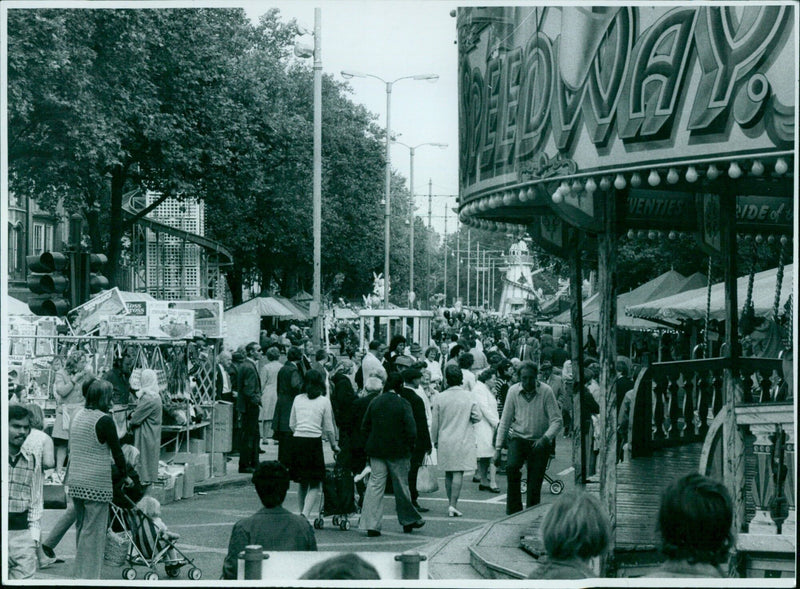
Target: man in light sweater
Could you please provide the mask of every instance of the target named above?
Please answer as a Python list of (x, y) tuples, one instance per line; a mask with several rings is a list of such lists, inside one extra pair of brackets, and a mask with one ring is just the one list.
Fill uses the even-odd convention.
[(526, 507), (532, 507), (540, 502), (541, 488), (553, 443), (562, 426), (562, 418), (559, 406), (551, 387), (545, 383), (537, 382), (538, 368), (533, 362), (521, 362), (519, 369), (520, 381), (509, 389), (497, 433), (494, 460), (496, 465), (499, 461), (504, 443), (508, 442), (508, 453), (506, 469), (508, 482), (508, 490), (506, 512), (512, 514), (522, 510), (521, 491), (521, 467), (527, 463), (527, 494)]

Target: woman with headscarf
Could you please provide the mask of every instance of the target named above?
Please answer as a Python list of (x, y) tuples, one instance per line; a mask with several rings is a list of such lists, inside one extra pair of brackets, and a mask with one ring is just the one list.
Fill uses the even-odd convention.
[(55, 422), (53, 427), (52, 436), (55, 446), (57, 476), (62, 479), (67, 453), (67, 448), (71, 423), (76, 414), (84, 407), (84, 398), (82, 390), (83, 382), (93, 377), (88, 367), (85, 353), (81, 350), (75, 350), (69, 354), (63, 367), (55, 372), (53, 389), (57, 404)]
[(162, 415), (162, 404), (156, 372), (151, 369), (143, 369), (141, 373), (139, 388), (136, 392), (138, 399), (136, 406), (129, 419), (129, 427), (134, 431), (134, 444), (141, 454), (137, 471), (143, 486), (149, 485), (158, 480), (158, 466), (160, 454)]
[(338, 429), (338, 437), (340, 450), (339, 462), (344, 468), (349, 469), (351, 465), (352, 451), (352, 438), (355, 428), (361, 425), (353, 423), (353, 404), (358, 397), (355, 390), (353, 379), (355, 365), (350, 359), (343, 359), (336, 367), (331, 378), (332, 390), (330, 397), (335, 424)]

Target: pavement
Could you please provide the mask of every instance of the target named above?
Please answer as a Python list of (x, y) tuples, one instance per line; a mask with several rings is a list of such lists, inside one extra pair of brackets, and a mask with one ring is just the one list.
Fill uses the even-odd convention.
[[(352, 522), (352, 532), (342, 532), (326, 523), (325, 530), (316, 530), (319, 550), (378, 551), (394, 551), (415, 550), (428, 556), (430, 579), (524, 579), (536, 565), (536, 559), (520, 547), (520, 539), (531, 534), (543, 510), (538, 506), (510, 516), (504, 514), (505, 496), (480, 493), (469, 481), (472, 474), (465, 475), (465, 487), (460, 504), (464, 518), (446, 518), (443, 473), (439, 473), (440, 490), (433, 494), (420, 496), (421, 503), (431, 508), (431, 512), (424, 514), (427, 526), (414, 534), (403, 534), (395, 520), (391, 506), (387, 504), (382, 537), (368, 539), (357, 528), (357, 516)], [(179, 534), (194, 557), (201, 559), (204, 579), (217, 579), (233, 521), (250, 514), (258, 507), (258, 498), (250, 487), (252, 475), (238, 472), (238, 457), (229, 457), (225, 474), (196, 483), (194, 497), (165, 505), (164, 518)], [(73, 527), (55, 551), (68, 562), (37, 572), (36, 579), (65, 579), (71, 573), (75, 542)], [(563, 480), (567, 490), (574, 486), (568, 444), (558, 444), (557, 455), (547, 473)], [(277, 444), (266, 443), (259, 460), (277, 460)], [(42, 523), (43, 530), (49, 529), (63, 511), (45, 511)], [(102, 574), (104, 579), (120, 579), (120, 567), (106, 566)], [(544, 484), (542, 495), (543, 505), (551, 503), (555, 498)], [(324, 447), (326, 464), (333, 464), (333, 455), (326, 443)], [(288, 498), (287, 508), (294, 510), (294, 497)], [(505, 476), (498, 475), (501, 488), (505, 488)], [(289, 495), (297, 496), (293, 485)]]

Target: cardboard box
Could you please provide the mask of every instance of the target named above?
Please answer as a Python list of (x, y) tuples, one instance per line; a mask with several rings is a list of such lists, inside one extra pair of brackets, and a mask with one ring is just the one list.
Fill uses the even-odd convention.
[(206, 452), (206, 441), (198, 436), (196, 437), (192, 437), (189, 441), (189, 452), (194, 454), (195, 453), (200, 454)]
[(211, 455), (211, 473), (213, 477), (225, 476), (227, 471), (227, 461), (224, 453), (216, 452)]
[(194, 493), (194, 487), (195, 481), (193, 477), (193, 473), (191, 469), (184, 473), (183, 480), (182, 479), (183, 485), (182, 493), (184, 498), (189, 498), (193, 497)]
[(204, 452), (200, 453), (194, 453), (181, 452), (174, 454), (171, 461), (175, 464), (209, 464), (209, 454)]
[(213, 405), (213, 420), (211, 417), (207, 418), (212, 423), (204, 429), (205, 447), (205, 451), (212, 452), (232, 452), (234, 417), (235, 413), (231, 402), (219, 401)]

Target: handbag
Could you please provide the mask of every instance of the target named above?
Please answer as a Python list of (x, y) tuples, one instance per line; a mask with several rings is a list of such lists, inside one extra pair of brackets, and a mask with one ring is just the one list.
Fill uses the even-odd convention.
[(420, 493), (433, 493), (439, 490), (439, 486), (438, 481), (433, 471), (433, 467), (431, 463), (428, 455), (426, 455), (417, 473), (417, 491)]
[(61, 484), (43, 484), (43, 509), (66, 509), (67, 505), (66, 495), (64, 486)]

